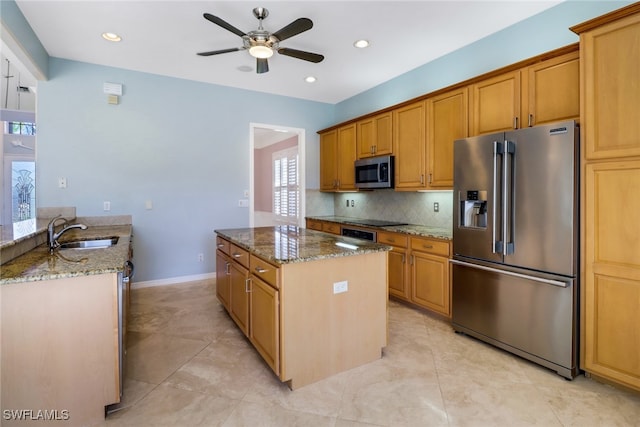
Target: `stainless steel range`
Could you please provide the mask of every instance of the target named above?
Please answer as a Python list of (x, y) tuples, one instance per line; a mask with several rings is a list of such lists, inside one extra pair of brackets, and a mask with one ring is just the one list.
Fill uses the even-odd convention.
[[(377, 242), (377, 232), (370, 230), (364, 230), (355, 228), (351, 228), (347, 225), (343, 225), (341, 235), (349, 237), (353, 237), (371, 241), (373, 242)], [(390, 221), (370, 219), (355, 219), (349, 221), (349, 224), (357, 225), (367, 227), (380, 227), (393, 226), (406, 225), (406, 223), (394, 221)]]

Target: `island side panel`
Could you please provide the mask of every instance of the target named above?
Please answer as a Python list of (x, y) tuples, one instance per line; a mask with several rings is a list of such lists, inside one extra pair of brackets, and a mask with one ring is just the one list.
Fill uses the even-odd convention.
[(2, 381), (1, 390), (3, 410), (33, 409), (36, 416), (37, 410), (57, 410), (58, 420), (49, 422), (4, 420), (1, 425), (51, 425), (62, 426), (92, 425), (104, 421), (104, 406), (119, 401), (118, 355), (117, 274), (102, 274), (46, 281), (7, 284), (0, 286), (1, 298), (2, 346), (1, 369)]
[[(387, 342), (387, 318), (388, 288), (387, 284), (388, 252), (376, 252), (359, 255), (324, 259), (300, 263), (286, 264), (282, 266), (281, 299), (281, 380), (289, 382), (292, 389), (308, 384), (378, 359)], [(348, 281), (348, 291), (334, 294), (334, 283)]]

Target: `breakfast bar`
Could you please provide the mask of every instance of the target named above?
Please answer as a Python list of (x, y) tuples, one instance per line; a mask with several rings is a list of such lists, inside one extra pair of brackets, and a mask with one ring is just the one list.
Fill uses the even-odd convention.
[(233, 320), (248, 338), (279, 379), (294, 389), (378, 359), (387, 342), (387, 289), (388, 246), (292, 226), (281, 226), (217, 230), (216, 275), (216, 292), (218, 298)]

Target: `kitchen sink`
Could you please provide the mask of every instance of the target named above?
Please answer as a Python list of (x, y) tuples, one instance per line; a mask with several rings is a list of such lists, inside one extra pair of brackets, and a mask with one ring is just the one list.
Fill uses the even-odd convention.
[(87, 240), (80, 240), (65, 242), (60, 244), (59, 249), (98, 249), (111, 247), (117, 243), (120, 237), (115, 236), (113, 237), (99, 238)]

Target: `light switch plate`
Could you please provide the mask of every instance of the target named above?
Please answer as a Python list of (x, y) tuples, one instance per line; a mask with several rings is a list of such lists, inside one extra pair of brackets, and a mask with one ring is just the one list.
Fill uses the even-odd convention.
[(341, 282), (337, 282), (333, 283), (333, 292), (334, 294), (343, 293), (348, 291), (348, 281), (339, 281)]

